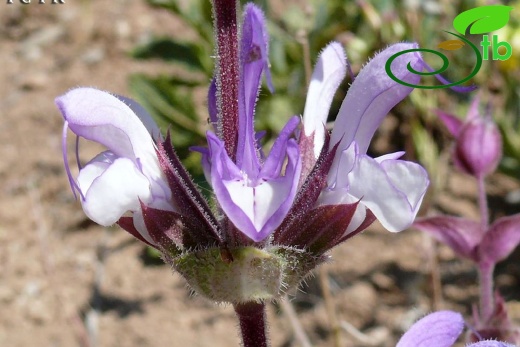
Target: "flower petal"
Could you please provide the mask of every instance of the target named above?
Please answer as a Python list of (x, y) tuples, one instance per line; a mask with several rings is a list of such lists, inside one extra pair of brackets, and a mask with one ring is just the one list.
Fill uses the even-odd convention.
[(360, 155), (352, 172), (348, 175), (349, 187), (349, 194), (361, 200), (361, 204), (368, 207), (385, 228), (393, 232), (404, 230), (411, 225), (418, 211), (429, 182), (426, 171), (418, 164), (400, 160), (386, 160), (381, 163), (365, 155)]
[[(372, 137), (382, 120), (394, 106), (411, 92), (413, 88), (402, 85), (390, 78), (385, 69), (386, 62), (393, 55), (402, 51), (419, 47), (414, 43), (401, 43), (392, 45), (375, 56), (359, 73), (349, 90), (339, 111), (332, 134), (331, 146), (341, 141), (339, 148), (340, 152), (348, 147), (354, 139), (359, 147), (360, 153), (365, 153)], [(421, 67), (421, 60), (418, 53), (410, 53), (399, 56), (392, 64), (392, 70), (398, 79), (416, 85), (421, 77), (410, 72), (407, 68), (408, 63), (413, 68), (419, 71)]]
[(451, 347), (455, 342), (462, 332), (464, 328), (464, 321), (461, 315), (458, 313), (450, 311), (438, 311), (430, 314), (416, 322), (401, 338), (395, 347)]
[(499, 341), (493, 340), (487, 340), (485, 341), (480, 341), (469, 345), (466, 347), (516, 347), (516, 346), (511, 344)]
[(242, 33), (240, 58), (242, 66), (239, 94), (239, 119), (238, 142), (236, 157), (236, 165), (250, 176), (255, 176), (258, 174), (260, 167), (257, 151), (256, 140), (254, 134), (253, 119), (255, 106), (260, 88), (260, 83), (262, 72), (268, 73), (267, 42), (267, 32), (265, 26), (265, 20), (262, 11), (254, 5), (251, 4), (245, 7)]
[(153, 119), (150, 115), (144, 108), (144, 107), (134, 100), (130, 98), (120, 95), (113, 95), (117, 98), (122, 101), (130, 107), (130, 108), (141, 121), (149, 133), (156, 141), (160, 139), (161, 133), (159, 128)]
[(249, 180), (248, 176), (237, 168), (227, 155), (222, 141), (209, 131), (207, 136), (210, 151), (211, 169), (210, 175), (211, 183), (218, 201), (226, 215), (240, 231), (256, 242), (263, 240), (279, 226), (291, 206), (296, 194), (300, 169), (298, 146), (294, 140), (290, 140), (287, 145), (287, 156), (288, 160), (285, 175), (274, 179), (260, 179), (256, 182)]
[(81, 190), (84, 194), (84, 199), (81, 200), (84, 211), (87, 216), (98, 224), (105, 226), (111, 225), (118, 221), (126, 211), (136, 212), (141, 210), (139, 201), (148, 202), (152, 197), (149, 181), (139, 170), (132, 161), (126, 158), (118, 158), (111, 164), (101, 161), (94, 161), (85, 166), (80, 172), (78, 179), (78, 184)]
[(277, 178), (280, 174), (283, 165), (285, 160), (289, 138), (293, 133), (296, 128), (300, 123), (300, 118), (295, 116), (290, 119), (284, 127), (276, 139), (266, 160), (263, 164), (259, 177), (259, 178), (264, 179), (272, 179)]
[(314, 132), (314, 155), (317, 159), (324, 143), (325, 130), (324, 126), (327, 121), (327, 119), (334, 95), (338, 87), (345, 77), (347, 72), (347, 61), (345, 52), (340, 44), (336, 42), (332, 42), (321, 52), (313, 72), (307, 95), (303, 118), (305, 136), (311, 136)]
[(158, 163), (152, 138), (146, 127), (129, 106), (111, 94), (92, 88), (78, 88), (72, 90), (56, 99), (56, 103), (69, 127), (75, 134), (89, 140), (97, 142), (105, 146), (118, 157), (128, 158), (141, 167), (144, 174), (153, 180), (160, 180), (162, 176)]

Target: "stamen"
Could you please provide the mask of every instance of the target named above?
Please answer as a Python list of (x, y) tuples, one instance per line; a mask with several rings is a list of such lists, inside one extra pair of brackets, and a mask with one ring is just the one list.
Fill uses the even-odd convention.
[[(76, 189), (79, 192), (82, 199), (85, 200), (85, 198), (80, 189), (78, 185), (74, 179), (72, 175), (68, 161), (67, 146), (67, 137), (68, 125), (68, 121), (65, 121), (62, 133), (62, 154), (65, 168), (68, 178), (71, 189), (74, 195), (75, 199), (77, 199)], [(78, 156), (78, 153), (76, 149), (76, 156)], [(77, 148), (77, 141), (76, 146)], [(79, 164), (79, 159), (78, 162)]]
[(75, 149), (76, 159), (78, 167), (78, 170), (81, 170), (82, 168), (81, 162), (79, 156), (79, 142), (80, 138), (77, 134), (76, 137), (76, 144)]
[[(461, 93), (467, 93), (472, 91), (478, 88), (476, 85), (466, 86), (455, 85), (455, 86), (448, 87), (456, 92)], [(451, 82), (445, 78), (440, 74), (435, 74), (434, 77), (440, 82), (445, 85), (448, 85), (453, 83)], [(428, 64), (423, 60), (425, 59), (420, 59), (420, 61), (422, 65), (426, 70), (430, 72), (434, 72), (435, 70)]]

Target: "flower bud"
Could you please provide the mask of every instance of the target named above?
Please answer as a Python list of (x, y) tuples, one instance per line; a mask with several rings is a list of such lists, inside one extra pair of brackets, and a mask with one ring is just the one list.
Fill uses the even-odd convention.
[(437, 112), (441, 120), (456, 139), (455, 150), (453, 155), (455, 166), (464, 172), (477, 177), (482, 177), (495, 171), (502, 156), (502, 140), (501, 135), (496, 124), (489, 113), (483, 117), (479, 111), (480, 96), (477, 96), (472, 103), (464, 121), (453, 115), (445, 113), (439, 110)]
[(502, 142), (500, 132), (491, 117), (482, 118), (477, 116), (470, 120), (462, 127), (458, 136), (454, 156), (456, 166), (463, 171), (477, 177), (486, 175), (496, 170), (498, 164), (502, 156)]

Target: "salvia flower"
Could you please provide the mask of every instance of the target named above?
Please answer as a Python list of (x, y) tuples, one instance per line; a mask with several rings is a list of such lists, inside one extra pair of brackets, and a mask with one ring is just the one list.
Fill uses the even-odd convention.
[[(465, 325), (463, 318), (460, 314), (452, 311), (438, 311), (428, 315), (416, 322), (402, 337), (395, 347), (452, 347), (462, 333)], [(496, 340), (482, 340), (468, 345), (465, 347), (515, 347), (514, 345)]]
[[(324, 128), (334, 93), (346, 75), (347, 63), (345, 52), (338, 43), (332, 43), (321, 53), (312, 77), (302, 122), (298, 115), (289, 119), (267, 154), (262, 150), (259, 135), (254, 128), (255, 107), (263, 75), (272, 91), (268, 66), (268, 39), (263, 12), (253, 4), (245, 7), (240, 36), (229, 6), (237, 2), (215, 1), (217, 51), (217, 69), (208, 94), (208, 107), (213, 129), (207, 132), (207, 147), (194, 149), (202, 153), (202, 167), (214, 193), (214, 204), (209, 204), (200, 193), (172, 147), (170, 134), (162, 139), (156, 126), (143, 109), (131, 100), (90, 88), (74, 89), (55, 100), (65, 120), (63, 143), (65, 161), (71, 185), (79, 194), (84, 211), (93, 220), (103, 225), (118, 224), (136, 237), (161, 251), (165, 260), (184, 276), (195, 291), (212, 299), (237, 304), (276, 298), (299, 283), (308, 272), (326, 259), (325, 253), (333, 247), (363, 230), (377, 218), (390, 231), (402, 231), (413, 222), (429, 182), (425, 170), (417, 164), (401, 160), (402, 151), (371, 159), (366, 153), (371, 138), (388, 111), (410, 93), (413, 89), (397, 83), (386, 74), (385, 64), (389, 57), (400, 51), (415, 48), (416, 44), (402, 43), (391, 46), (374, 57), (363, 69), (353, 83), (337, 116), (334, 129), (330, 135)], [(75, 180), (69, 170), (65, 144), (67, 129), (84, 138), (104, 145), (107, 150), (79, 168), (79, 175)], [(420, 66), (420, 55), (408, 54), (394, 60), (392, 70), (400, 80), (416, 84), (419, 77), (406, 68), (408, 63), (417, 70)]]
[(496, 124), (489, 114), (482, 116), (479, 110), (479, 104), (480, 98), (476, 97), (473, 101), (463, 122), (455, 116), (438, 110), (438, 115), (456, 140), (453, 157), (456, 167), (462, 171), (477, 177), (486, 175), (495, 171), (502, 156), (502, 141), (500, 133)]

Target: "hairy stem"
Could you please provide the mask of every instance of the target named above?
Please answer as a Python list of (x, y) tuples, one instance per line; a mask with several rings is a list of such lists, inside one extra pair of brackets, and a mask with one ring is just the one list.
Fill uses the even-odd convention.
[(493, 291), (493, 280), (494, 264), (480, 263), (478, 268), (479, 272), (480, 288), (480, 313), (481, 321), (485, 325), (489, 321), (493, 314), (495, 310), (495, 305)]
[(267, 335), (267, 330), (265, 310), (265, 303), (248, 302), (250, 303), (235, 304), (234, 308), (238, 318), (243, 342), (243, 347), (268, 347), (269, 345)]
[(240, 69), (238, 47), (239, 42), (238, 35), (237, 10), (237, 0), (213, 0), (213, 8), (215, 21), (216, 57), (216, 71), (215, 75), (217, 90), (218, 134), (220, 138), (224, 141), (226, 150), (230, 158), (235, 161), (236, 155), (238, 136), (239, 104), (239, 95)]
[[(494, 264), (491, 264), (482, 262), (478, 264), (480, 287), (480, 313), (482, 322), (486, 324), (494, 313), (495, 307), (493, 290), (494, 288), (493, 276), (494, 268)], [(485, 185), (485, 175), (478, 175), (477, 179), (479, 199), (478, 200), (480, 209), (482, 230), (487, 231), (489, 227), (489, 213)]]
[(480, 175), (477, 179), (478, 185), (478, 189), (479, 199), (478, 201), (480, 209), (481, 219), (481, 225), (484, 231), (488, 230), (489, 220), (489, 214), (485, 185), (485, 179), (483, 175)]

